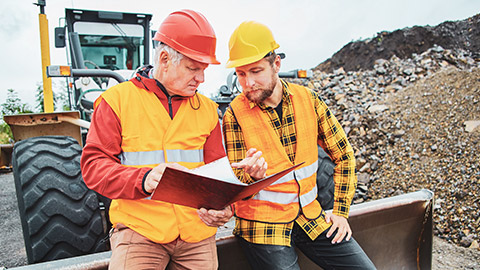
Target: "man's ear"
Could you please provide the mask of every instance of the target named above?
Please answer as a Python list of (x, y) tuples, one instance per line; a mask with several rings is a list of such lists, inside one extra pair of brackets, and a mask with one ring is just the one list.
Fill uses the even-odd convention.
[(277, 74), (280, 70), (281, 64), (281, 57), (278, 55), (277, 55), (273, 64), (274, 66), (275, 71)]
[(159, 57), (159, 62), (160, 66), (164, 67), (162, 68), (167, 68), (169, 63), (170, 58), (168, 53), (165, 51), (161, 51)]

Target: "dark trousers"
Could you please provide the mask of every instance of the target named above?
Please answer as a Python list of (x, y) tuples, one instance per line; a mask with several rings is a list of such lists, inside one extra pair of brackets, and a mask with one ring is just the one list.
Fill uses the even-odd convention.
[(308, 236), (295, 222), (292, 233), (292, 247), (283, 246), (255, 244), (248, 242), (241, 238), (237, 237), (251, 267), (255, 270), (299, 270), (298, 257), (295, 251), (295, 247), (302, 251), (309, 259), (324, 269), (376, 269), (374, 265), (356, 241), (352, 238), (348, 241), (344, 240), (340, 243), (332, 245), (331, 241), (334, 237), (335, 233), (329, 238), (326, 238), (327, 229), (313, 241)]

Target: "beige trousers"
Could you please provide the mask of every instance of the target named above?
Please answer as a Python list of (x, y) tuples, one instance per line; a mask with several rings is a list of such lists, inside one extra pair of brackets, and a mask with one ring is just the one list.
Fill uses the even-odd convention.
[(118, 223), (111, 237), (112, 256), (110, 260), (109, 269), (115, 270), (120, 269), (134, 270), (139, 269), (157, 269), (182, 270), (186, 269), (205, 270), (213, 270), (218, 268), (217, 252), (216, 248), (215, 235), (197, 243), (187, 243), (179, 238), (167, 244), (161, 244), (153, 242), (125, 226)]

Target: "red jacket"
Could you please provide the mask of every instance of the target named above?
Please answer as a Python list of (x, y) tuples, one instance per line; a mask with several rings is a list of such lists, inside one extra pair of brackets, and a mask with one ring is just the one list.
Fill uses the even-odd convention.
[[(88, 187), (111, 199), (140, 199), (149, 196), (143, 189), (143, 181), (145, 174), (151, 170), (150, 168), (141, 168), (125, 167), (121, 165), (118, 157), (121, 152), (121, 128), (119, 120), (106, 101), (101, 100), (97, 106), (92, 117), (92, 122), (88, 134), (86, 144), (83, 150), (81, 161), (81, 167), (84, 180)], [(220, 124), (218, 124), (207, 139), (204, 148), (204, 162), (208, 163), (222, 157), (226, 156), (223, 146)], [(153, 91), (167, 110), (169, 111), (168, 97), (160, 88), (155, 80), (144, 76), (148, 73), (148, 69), (142, 73), (137, 73), (137, 77), (130, 79), (135, 85), (149, 91)], [(181, 103), (182, 97), (174, 96), (171, 102), (171, 114), (174, 117)], [(140, 80), (136, 79), (140, 76)]]

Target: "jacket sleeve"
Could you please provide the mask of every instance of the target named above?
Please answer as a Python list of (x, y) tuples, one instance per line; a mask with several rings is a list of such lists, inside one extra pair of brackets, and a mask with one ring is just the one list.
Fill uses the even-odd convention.
[(209, 163), (218, 159), (226, 156), (225, 150), (223, 145), (223, 141), (221, 129), (220, 122), (218, 121), (216, 126), (208, 137), (204, 145), (204, 161), (205, 163)]
[(314, 103), (318, 121), (318, 143), (325, 151), (336, 165), (334, 170), (333, 179), (335, 183), (333, 214), (348, 218), (349, 211), (355, 192), (357, 180), (355, 168), (355, 161), (354, 152), (341, 125), (320, 97), (316, 93), (312, 91), (312, 95), (315, 99)]
[[(232, 112), (231, 108), (227, 108), (223, 118), (223, 131), (226, 151), (229, 159), (230, 163), (241, 162), (246, 156), (247, 148), (241, 128)], [(237, 177), (241, 182), (249, 184), (255, 182), (255, 179), (254, 179), (242, 169), (232, 168), (233, 171)]]
[(85, 146), (82, 153), (81, 162), (82, 175), (87, 187), (111, 199), (140, 199), (148, 196), (143, 189), (143, 179), (147, 172), (151, 170), (150, 168), (140, 168), (128, 167), (121, 165), (118, 157), (121, 152), (121, 142), (122, 142), (120, 121), (107, 102), (101, 99), (93, 114), (92, 119)]

